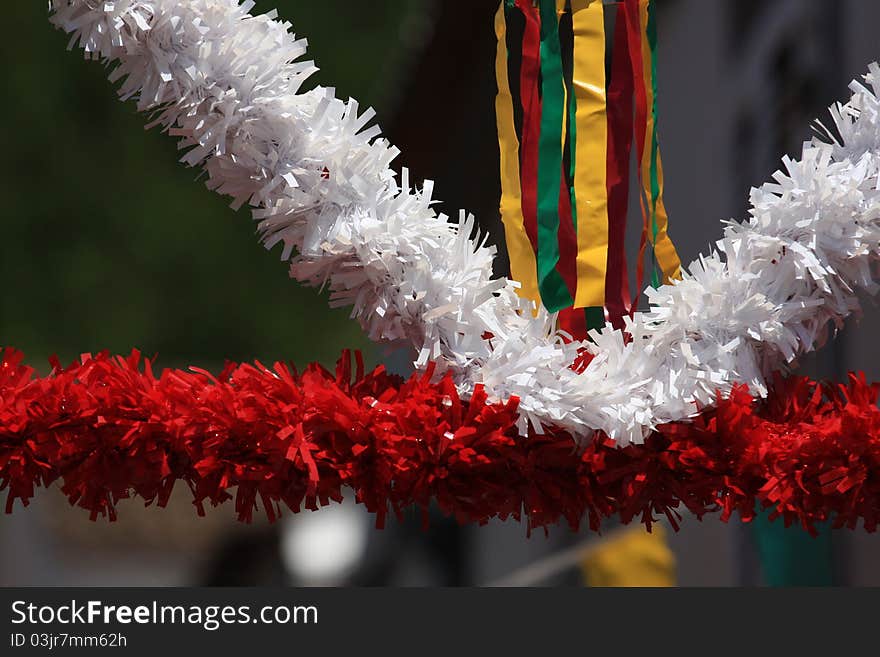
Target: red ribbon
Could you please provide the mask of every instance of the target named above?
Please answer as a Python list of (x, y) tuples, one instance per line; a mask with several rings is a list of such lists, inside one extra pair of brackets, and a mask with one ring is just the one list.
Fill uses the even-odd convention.
[[(524, 226), (528, 237), (536, 253), (538, 249), (537, 224), (537, 186), (542, 108), (539, 91), (541, 63), (540, 46), (540, 16), (536, 7), (528, 0), (517, 0), (516, 4), (525, 17), (525, 27), (522, 45), (522, 60), (520, 72), (521, 99), (523, 110), (523, 131), (521, 147), (521, 179)], [(559, 211), (560, 225), (558, 234), (560, 258), (557, 268), (573, 299), (577, 286), (577, 240), (572, 211), (570, 192), (564, 170), (560, 187)], [(585, 335), (577, 335), (578, 339), (585, 339)]]
[(626, 233), (630, 179), (630, 164), (633, 139), (633, 98), (635, 93), (628, 30), (628, 14), (626, 5), (619, 3), (615, 29), (611, 79), (608, 94), (608, 144), (607, 175), (609, 230), (608, 265), (606, 275), (606, 306), (609, 321), (619, 330), (624, 327), (623, 316), (630, 313), (631, 303), (626, 252)]
[(582, 341), (587, 339), (588, 328), (584, 309), (566, 308), (559, 312), (557, 320), (557, 325), (558, 329), (564, 331), (570, 335), (573, 340)]
[(516, 0), (516, 5), (525, 16), (525, 27), (522, 45), (522, 61), (520, 71), (521, 100), (523, 109), (523, 130), (521, 148), (521, 171), (522, 205), (525, 230), (535, 252), (538, 248), (537, 233), (537, 185), (541, 111), (539, 95), (540, 57), (540, 19), (536, 8), (532, 5), (531, 0)]
[[(644, 84), (645, 77), (642, 50), (642, 30), (640, 22), (639, 0), (624, 0), (623, 7), (627, 33), (634, 88), (635, 108), (635, 139), (638, 161), (639, 179), (642, 183), (641, 165), (645, 152), (647, 133), (648, 111), (647, 94)], [(645, 205), (645, 200), (640, 190), (639, 198), (643, 220), (643, 227), (638, 256), (635, 295), (630, 312), (637, 310), (639, 300), (644, 284), (644, 265), (648, 234), (650, 230), (650, 218)]]

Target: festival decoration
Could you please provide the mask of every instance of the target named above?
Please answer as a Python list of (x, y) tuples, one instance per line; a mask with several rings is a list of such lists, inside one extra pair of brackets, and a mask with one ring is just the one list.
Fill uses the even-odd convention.
[(880, 410), (877, 406), (879, 389), (854, 376), (846, 386), (825, 388), (800, 376), (776, 381), (767, 404), (759, 404), (741, 387), (692, 421), (664, 425), (640, 445), (621, 446), (600, 436), (578, 451), (569, 433), (558, 430), (519, 436), (516, 401), (490, 404), (483, 389), (477, 387), (469, 402), (461, 399), (449, 374), (434, 382), (432, 369), (403, 381), (380, 368), (367, 374), (358, 360), (344, 354), (334, 374), (313, 365), (300, 374), (287, 365), (229, 365), (216, 377), (204, 371), (166, 370), (159, 375), (134, 352), (128, 357), (86, 356), (66, 369), (56, 362), (51, 376), (37, 379), (17, 351), (6, 349), (0, 362), (0, 479), (8, 490), (7, 508), (33, 497), (35, 486), (57, 482), (72, 504), (114, 518), (117, 500), (135, 497), (164, 506), (177, 480), (189, 487), (196, 509), (232, 501), (239, 519), (249, 521), (260, 504), (272, 520), (284, 505), (295, 511), (342, 500), (342, 488), (349, 487), (382, 525), (388, 513), (401, 514), (413, 505), (426, 511), (432, 500), (461, 522), (483, 523), (494, 517), (524, 519), (532, 529), (563, 521), (576, 529), (582, 521), (599, 530), (603, 518), (616, 514), (624, 524), (637, 520), (648, 525), (663, 516), (677, 529), (680, 508), (698, 516), (719, 511), (725, 520), (737, 512), (745, 521), (754, 518), (756, 507), (767, 506), (787, 524), (798, 522), (812, 532), (819, 522), (875, 530), (880, 517)]
[(473, 234), (473, 219), (462, 214), (458, 226), (432, 210), (432, 184), (414, 191), (405, 173), (399, 181), (388, 165), (397, 153), (374, 128), (364, 128), (374, 113), (360, 114), (356, 101), (342, 102), (324, 87), (297, 94), (314, 65), (298, 61), (306, 49), (273, 14), (250, 16), (251, 2), (240, 5), (234, 0), (122, 0), (110, 3), (81, 0), (53, 0), (52, 20), (92, 57), (117, 63), (111, 78), (121, 81), (121, 98), (137, 98), (138, 108), (155, 114), (153, 123), (179, 138), (185, 164), (205, 166), (209, 188), (233, 198), (233, 207), (251, 204), (266, 247), (281, 246), (295, 279), (332, 290), (333, 305), (348, 305), (370, 337), (378, 341), (410, 341), (418, 353), (417, 368), (453, 372), (459, 394), (468, 399), (479, 384), (492, 401), (519, 400), (521, 434), (553, 426), (570, 432), (583, 444), (600, 431), (622, 444), (642, 442), (659, 425), (690, 418), (741, 383), (762, 397), (772, 374), (822, 342), (830, 323), (837, 323), (857, 309), (856, 290), (876, 288), (869, 269), (878, 247), (877, 89), (855, 85), (853, 99), (835, 113), (839, 143), (807, 142), (800, 162), (785, 160), (787, 171), (754, 193), (750, 220), (728, 226), (718, 248), (682, 271), (682, 281), (647, 292), (652, 308), (626, 321), (625, 332), (607, 327), (587, 341), (567, 341), (555, 331), (555, 316), (519, 300), (516, 283), (491, 277), (494, 250)]
[[(660, 266), (666, 284), (680, 276), (680, 262), (668, 234), (657, 126), (656, 27), (654, 0), (627, 0), (616, 5), (611, 76), (606, 80), (606, 12), (602, 2), (587, 0), (506, 0), (496, 15), (498, 97), (496, 105), (501, 163), (501, 210), (513, 280), (520, 282), (522, 296), (560, 314), (560, 323), (575, 337), (586, 338), (578, 328), (603, 328), (606, 312), (614, 328), (623, 328), (623, 316), (632, 312), (625, 247), (632, 149), (635, 137), (645, 219), (637, 268), (637, 290), (643, 284), (645, 247), (651, 243), (654, 286), (661, 284), (655, 265)], [(586, 309), (586, 316), (578, 318), (567, 309)]]
[[(266, 247), (280, 246), (293, 278), (332, 290), (333, 305), (347, 305), (374, 341), (408, 341), (417, 349), (417, 374), (407, 383), (378, 372), (351, 374), (345, 358), (336, 377), (313, 367), (298, 376), (290, 367), (231, 366), (221, 375), (138, 369), (136, 356), (124, 361), (100, 355), (38, 379), (7, 349), (0, 375), (0, 479), (12, 502), (31, 498), (34, 486), (58, 480), (71, 500), (96, 514), (113, 512), (115, 501), (133, 494), (163, 504), (177, 478), (190, 485), (197, 505), (234, 498), (240, 518), (249, 519), (258, 499), (273, 517), (281, 501), (295, 510), (338, 498), (346, 485), (378, 516), (433, 499), (463, 522), (527, 515), (531, 526), (587, 518), (593, 528), (608, 514), (649, 522), (682, 506), (699, 515), (711, 510), (752, 518), (757, 503), (809, 528), (832, 517), (839, 526), (877, 525), (877, 392), (858, 377), (840, 391), (798, 378), (780, 379), (787, 365), (822, 343), (832, 328), (858, 309), (856, 292), (877, 290), (870, 271), (880, 245), (880, 67), (872, 65), (864, 85), (854, 82), (850, 102), (831, 109), (837, 133), (805, 143), (801, 161), (784, 160), (786, 170), (752, 194), (751, 218), (727, 226), (717, 249), (681, 271), (681, 279), (648, 291), (651, 310), (623, 317), (623, 331), (608, 325), (583, 342), (557, 332), (557, 316), (519, 296), (520, 283), (491, 277), (494, 249), (473, 233), (473, 219), (463, 214), (455, 225), (433, 211), (431, 183), (417, 189), (389, 168), (396, 153), (353, 100), (344, 103), (323, 87), (299, 93), (314, 65), (299, 61), (306, 48), (274, 14), (249, 15), (254, 3), (234, 0), (51, 0), (52, 19), (89, 57), (115, 64), (111, 79), (159, 126), (180, 140), (184, 163), (205, 168), (208, 188), (232, 198), (234, 208), (249, 204)], [(644, 134), (642, 177), (651, 179), (650, 234), (660, 257), (662, 168), (653, 127)], [(643, 68), (653, 67), (643, 46)]]

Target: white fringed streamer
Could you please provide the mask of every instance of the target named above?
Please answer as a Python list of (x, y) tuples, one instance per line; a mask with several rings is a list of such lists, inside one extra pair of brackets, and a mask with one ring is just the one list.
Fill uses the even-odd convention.
[[(866, 79), (873, 89), (854, 83), (852, 100), (831, 110), (841, 140), (807, 142), (800, 162), (785, 161), (786, 172), (753, 193), (750, 221), (728, 225), (716, 251), (692, 264), (680, 283), (647, 292), (653, 308), (628, 324), (632, 342), (607, 326), (591, 343), (566, 345), (554, 332), (554, 318), (541, 311), (536, 318), (515, 293), (515, 283), (490, 278), (494, 250), (472, 236), (474, 220), (463, 215), (457, 227), (433, 211), (430, 182), (421, 191), (411, 189), (405, 173), (400, 185), (389, 167), (397, 152), (368, 124), (373, 111), (360, 114), (356, 101), (343, 102), (325, 87), (299, 94), (303, 81), (315, 70), (310, 62), (297, 62), (307, 50), (274, 15), (249, 16), (253, 3), (234, 0), (51, 0), (52, 20), (92, 57), (118, 63), (111, 79), (122, 80), (121, 97), (137, 99), (139, 110), (155, 113), (155, 123), (181, 139), (184, 163), (206, 168), (209, 188), (233, 198), (233, 207), (250, 204), (267, 248), (281, 244), (293, 278), (317, 286), (330, 286), (334, 305), (347, 305), (373, 340), (410, 342), (418, 351), (417, 367), (435, 359), (454, 373), (464, 396), (481, 383), (495, 399), (520, 397), (523, 431), (528, 424), (561, 426), (583, 440), (599, 429), (623, 443), (640, 440), (659, 424), (688, 418), (737, 383), (747, 383), (755, 394), (764, 394), (766, 376), (823, 342), (827, 328), (858, 309), (855, 289), (875, 290), (870, 268), (880, 240), (880, 69), (873, 65)], [(581, 347), (596, 355), (580, 376), (569, 369)]]

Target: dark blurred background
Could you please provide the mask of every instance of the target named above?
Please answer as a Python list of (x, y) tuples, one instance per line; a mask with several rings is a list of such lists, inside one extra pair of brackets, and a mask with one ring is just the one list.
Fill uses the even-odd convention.
[[(206, 191), (193, 170), (180, 167), (174, 140), (144, 129), (144, 118), (116, 100), (105, 68), (66, 51), (67, 38), (49, 27), (45, 3), (17, 2), (5, 6), (6, 35), (0, 43), (4, 72), (0, 174), (4, 244), (0, 275), (5, 283), (0, 312), (0, 343), (21, 348), (38, 367), (53, 353), (68, 361), (85, 351), (140, 349), (166, 366), (218, 367), (225, 359), (332, 363), (344, 347), (355, 347), (406, 372), (406, 355), (388, 354), (368, 344), (345, 310), (329, 311), (323, 297), (288, 280), (283, 263), (258, 247), (247, 211), (234, 213), (223, 199)], [(560, 529), (526, 539), (525, 527), (511, 523), (461, 528), (437, 517), (428, 533), (407, 520), (379, 533), (364, 514), (350, 504), (275, 524), (236, 525), (230, 509), (219, 508), (199, 521), (184, 494), (166, 512), (124, 503), (118, 524), (92, 523), (49, 490), (28, 510), (0, 520), (0, 584), (478, 584), (494, 582), (575, 585), (604, 583), (602, 548), (628, 536), (611, 526), (605, 540)], [(880, 56), (876, 38), (880, 4), (872, 0), (659, 0), (660, 112), (672, 236), (687, 263), (720, 236), (719, 220), (746, 215), (749, 188), (769, 178), (783, 153), (797, 155), (814, 119), (833, 101), (846, 99), (848, 82)], [(447, 214), (463, 207), (475, 213), (496, 241), (503, 239), (497, 212), (497, 149), (493, 114), (494, 0), (259, 0), (256, 12), (277, 8), (309, 42), (321, 71), (314, 80), (378, 109), (381, 124), (417, 178), (433, 178)], [(631, 553), (635, 581), (715, 585), (772, 583), (762, 570), (761, 541), (750, 527), (686, 519), (681, 533), (658, 532), (645, 547), (639, 529), (616, 555)], [(880, 316), (871, 305), (863, 322), (803, 366), (812, 374), (839, 378), (853, 368), (880, 377), (880, 359), (870, 338), (880, 326)], [(833, 532), (822, 538), (834, 584), (880, 584), (879, 541), (860, 533)]]

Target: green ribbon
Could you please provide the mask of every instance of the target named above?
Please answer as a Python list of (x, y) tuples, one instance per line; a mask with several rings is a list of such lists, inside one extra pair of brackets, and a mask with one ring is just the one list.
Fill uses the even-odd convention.
[(539, 147), (538, 187), (538, 243), (537, 264), (539, 288), (544, 306), (553, 313), (573, 305), (574, 301), (557, 268), (560, 259), (559, 242), (559, 197), (563, 164), (562, 134), (565, 109), (564, 76), (555, 0), (540, 0), (541, 34), (542, 111)]

